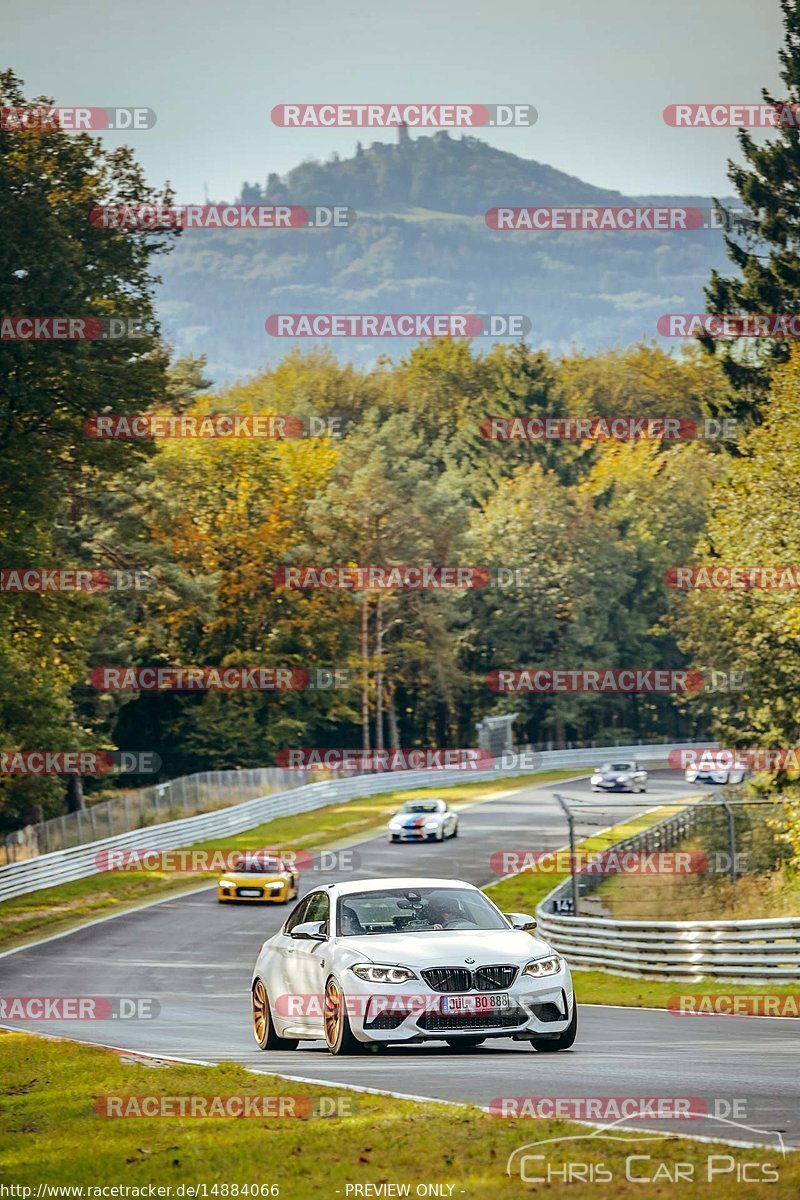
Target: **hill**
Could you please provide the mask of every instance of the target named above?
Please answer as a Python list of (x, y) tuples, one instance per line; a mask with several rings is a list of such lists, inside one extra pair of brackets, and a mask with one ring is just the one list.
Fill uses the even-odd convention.
[[(185, 233), (163, 267), (158, 303), (165, 333), (179, 352), (207, 353), (211, 375), (220, 382), (244, 375), (280, 358), (293, 343), (265, 335), (264, 319), (281, 312), (442, 312), (519, 313), (531, 318), (530, 343), (553, 351), (621, 345), (655, 333), (656, 320), (665, 311), (704, 311), (703, 291), (711, 267), (726, 264), (722, 233), (711, 228), (688, 232), (494, 232), (483, 222), (486, 210), (497, 205), (648, 204), (711, 206), (710, 197), (628, 196), (592, 185), (549, 166), (496, 149), (474, 137), (453, 138), (442, 132), (397, 144), (375, 143), (348, 159), (301, 163), (282, 179), (272, 172), (263, 184), (245, 183), (237, 200), (244, 203), (347, 204), (359, 214), (352, 228), (337, 230), (192, 231)], [(382, 353), (403, 354), (409, 341), (336, 339), (329, 343), (337, 354), (366, 365)]]

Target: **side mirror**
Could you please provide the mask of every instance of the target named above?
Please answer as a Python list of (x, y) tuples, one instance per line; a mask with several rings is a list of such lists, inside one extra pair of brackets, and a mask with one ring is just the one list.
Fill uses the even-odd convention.
[(537, 922), (535, 918), (527, 914), (515, 913), (504, 913), (505, 917), (511, 924), (514, 929), (531, 932), (537, 928)]
[(325, 922), (305, 922), (299, 924), (290, 931), (290, 937), (299, 940), (328, 941), (327, 934), (323, 932)]

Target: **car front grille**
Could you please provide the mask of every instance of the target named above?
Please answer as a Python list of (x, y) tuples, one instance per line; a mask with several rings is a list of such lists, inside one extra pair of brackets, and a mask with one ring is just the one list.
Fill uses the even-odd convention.
[(521, 1008), (512, 1007), (477, 1013), (454, 1013), (450, 1014), (426, 1013), (419, 1017), (417, 1024), (420, 1028), (430, 1032), (469, 1031), (496, 1028), (514, 1028), (525, 1023), (527, 1016)]
[(449, 967), (433, 968), (422, 972), (422, 977), (429, 986), (438, 992), (457, 993), (472, 991), (487, 992), (504, 990), (512, 985), (518, 973), (518, 968), (511, 964), (483, 966), (474, 971), (460, 967)]
[(422, 972), (422, 976), (426, 983), (436, 991), (457, 993), (470, 991), (472, 984), (472, 972), (466, 968), (448, 967), (430, 969)]
[(512, 965), (483, 966), (474, 972), (474, 985), (476, 990), (483, 992), (503, 990), (511, 986), (516, 978), (518, 968)]

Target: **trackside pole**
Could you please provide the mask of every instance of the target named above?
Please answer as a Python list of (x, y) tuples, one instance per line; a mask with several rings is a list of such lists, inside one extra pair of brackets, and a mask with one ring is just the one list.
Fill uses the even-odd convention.
[(728, 802), (724, 800), (720, 800), (721, 807), (723, 808), (727, 817), (730, 865), (730, 875), (733, 888), (735, 890), (737, 877), (736, 852), (735, 820), (733, 811)]
[(573, 909), (574, 916), (579, 915), (578, 885), (575, 870), (576, 856), (575, 852), (574, 819), (573, 815), (566, 802), (560, 794), (555, 793), (554, 798), (559, 804), (563, 811), (567, 820), (570, 852), (570, 873)]

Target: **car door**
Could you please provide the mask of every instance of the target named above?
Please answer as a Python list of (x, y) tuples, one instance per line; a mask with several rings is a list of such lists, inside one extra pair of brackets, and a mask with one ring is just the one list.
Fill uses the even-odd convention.
[[(293, 938), (294, 952), (291, 958), (291, 976), (293, 992), (302, 996), (303, 1026), (314, 1037), (324, 1037), (322, 1009), (325, 986), (330, 965), (332, 943)], [(330, 931), (330, 898), (326, 890), (312, 892), (307, 898), (307, 906), (304, 911), (302, 923), (322, 922), (325, 933)]]
[(268, 956), (263, 965), (263, 975), (273, 1012), (281, 1020), (288, 1020), (293, 1024), (302, 1019), (297, 998), (292, 966), (296, 947), (300, 944), (289, 936), (289, 931), (295, 926), (303, 921), (309, 898), (304, 898), (298, 903), (289, 916), (282, 929), (270, 942)]

